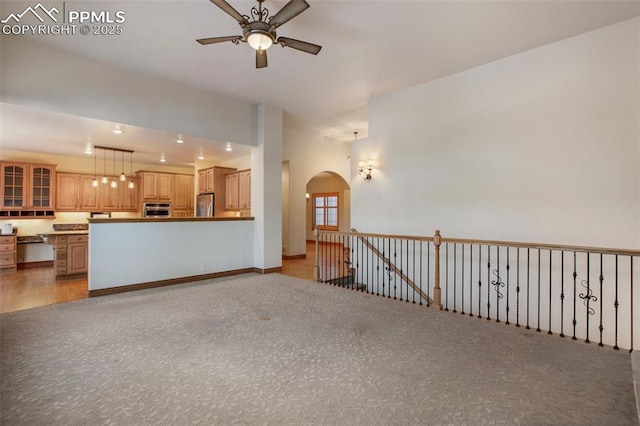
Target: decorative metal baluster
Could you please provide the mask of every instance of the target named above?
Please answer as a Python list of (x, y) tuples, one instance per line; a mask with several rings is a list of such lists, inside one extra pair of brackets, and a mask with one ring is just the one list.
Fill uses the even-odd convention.
[[(378, 295), (379, 297), (380, 278), (380, 256), (377, 256), (376, 265), (376, 295)], [(380, 245), (379, 237), (376, 237), (376, 246), (379, 251)], [(384, 252), (384, 240), (383, 243), (383, 247), (382, 252)]]
[(526, 325), (526, 329), (530, 329), (530, 274), (530, 250), (531, 249), (527, 248), (527, 304)]
[(516, 327), (520, 327), (519, 319), (520, 307), (520, 247), (517, 247), (516, 250), (517, 260), (516, 258), (517, 263), (516, 268), (516, 323)]
[(572, 340), (577, 340), (576, 333), (576, 327), (577, 323), (576, 314), (576, 308), (577, 298), (576, 300), (577, 292), (577, 262), (576, 258), (577, 256), (575, 250), (573, 253), (573, 275), (572, 273), (573, 279), (573, 318), (572, 322), (573, 328), (573, 333)]
[[(579, 297), (585, 301), (585, 305), (587, 309), (586, 316), (586, 336), (585, 343), (590, 343), (589, 336), (589, 316), (591, 313), (592, 308), (590, 308), (589, 303), (592, 297), (592, 293), (590, 287), (590, 254), (591, 253), (587, 252), (587, 272), (586, 276), (587, 276), (586, 284), (587, 294), (579, 294)], [(585, 282), (583, 279), (582, 283), (584, 287)]]
[(412, 269), (413, 273), (413, 277), (412, 279), (414, 284), (414, 288), (412, 292), (412, 303), (415, 304), (415, 293), (416, 273), (416, 260), (415, 262), (416, 256), (416, 242), (417, 241), (413, 240), (413, 267)]
[(561, 302), (561, 319), (560, 332), (559, 336), (561, 337), (565, 337), (564, 334), (564, 300), (565, 296), (564, 291), (564, 251), (561, 251), (561, 292), (560, 296)]
[(419, 297), (419, 305), (422, 305), (422, 298), (423, 290), (422, 292), (423, 272), (423, 242), (424, 241), (420, 240), (419, 247), (419, 286), (420, 290)]
[(448, 311), (448, 303), (449, 297), (448, 299), (449, 281), (448, 277), (449, 275), (449, 268), (448, 263), (449, 257), (448, 255), (449, 243), (445, 243), (445, 307), (444, 311)]
[(397, 239), (394, 239), (394, 245), (393, 266), (395, 266), (391, 269), (394, 271), (394, 289), (393, 294), (394, 292), (393, 299), (395, 300), (397, 299), (396, 295), (397, 287), (397, 268), (395, 267), (397, 264)]
[(428, 296), (427, 302), (427, 306), (430, 306), (430, 281), (431, 277), (430, 272), (430, 243), (428, 240), (427, 245), (427, 298)]
[(481, 245), (479, 245), (479, 249), (478, 268), (478, 318), (482, 318), (481, 311), (481, 276), (482, 272), (481, 259), (482, 252)]
[(549, 299), (548, 328), (549, 326), (548, 333), (550, 335), (552, 335), (552, 251), (550, 248), (549, 253)]
[(454, 243), (453, 248), (454, 248), (453, 275), (453, 313), (457, 313), (456, 305), (457, 301), (457, 243)]
[(541, 331), (540, 327), (541, 307), (541, 254), (541, 250), (539, 249), (537, 250), (538, 254), (538, 282), (537, 305), (537, 326), (536, 331), (539, 332)]
[(464, 308), (464, 244), (462, 244), (461, 263), (461, 314), (465, 315)]
[(490, 290), (491, 286), (490, 271), (491, 266), (490, 261), (491, 257), (490, 252), (490, 247), (488, 244), (487, 249), (488, 247), (487, 253), (488, 253), (487, 274), (487, 320), (490, 320)]
[(470, 244), (469, 267), (469, 316), (473, 316), (473, 281), (473, 244)]
[(403, 274), (403, 249), (402, 240), (400, 240), (400, 261), (398, 266), (398, 264), (394, 265), (396, 266), (396, 272), (399, 268), (400, 276), (400, 295), (399, 300), (402, 301), (403, 299), (403, 281), (404, 283)]
[(495, 286), (496, 294), (496, 322), (500, 322), (499, 300), (502, 298), (502, 294), (500, 291), (500, 287), (504, 285), (499, 274), (500, 266), (500, 246), (497, 246), (496, 249), (497, 267), (494, 271), (494, 275), (496, 275), (496, 280), (491, 282)]
[[(598, 330), (599, 328), (599, 346), (603, 346), (603, 302), (604, 298), (603, 287), (603, 279), (604, 281), (603, 272), (603, 255), (601, 252), (600, 257), (600, 273), (599, 277), (600, 289), (600, 320)], [(613, 305), (617, 304), (617, 296), (616, 301)], [(617, 332), (617, 323), (616, 325), (616, 334)]]
[[(385, 294), (385, 277), (387, 270), (388, 269), (384, 266), (386, 261), (383, 259), (387, 259), (387, 255), (384, 250), (384, 238), (383, 240), (383, 256), (382, 254), (383, 260), (383, 269), (385, 269), (385, 272), (383, 272), (382, 277), (383, 278), (382, 283), (382, 295), (384, 298)], [(388, 252), (390, 252), (390, 239), (388, 242), (389, 249)]]
[(510, 304), (509, 302), (510, 288), (509, 283), (510, 285), (510, 249), (507, 245), (507, 255), (506, 259), (507, 263), (506, 267), (507, 273), (506, 290), (507, 288), (506, 295), (506, 320), (505, 324), (510, 324), (509, 319)]
[[(618, 256), (616, 253), (615, 258), (615, 300), (614, 304), (615, 310), (615, 340), (614, 349), (619, 351), (618, 342), (618, 311), (619, 307), (618, 292)], [(601, 298), (602, 296), (602, 290), (601, 292)], [(602, 308), (602, 302), (601, 304), (601, 310)], [(602, 258), (602, 253), (601, 256)]]
[(633, 338), (634, 332), (633, 328), (634, 320), (633, 309), (634, 303), (633, 280), (633, 263), (634, 259), (633, 256), (630, 256), (630, 309), (631, 307), (630, 314), (630, 347), (629, 352), (631, 353), (633, 350)]

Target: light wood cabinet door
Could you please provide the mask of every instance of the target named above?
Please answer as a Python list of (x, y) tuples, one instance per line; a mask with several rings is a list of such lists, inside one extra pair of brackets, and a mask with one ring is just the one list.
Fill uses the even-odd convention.
[(94, 187), (93, 184), (94, 176), (88, 175), (78, 175), (79, 196), (78, 209), (80, 211), (95, 211), (99, 210), (100, 204), (100, 194), (102, 187), (107, 185), (98, 181), (98, 186)]
[(173, 193), (173, 174), (159, 173), (158, 172), (157, 177), (156, 185), (157, 199), (165, 201), (171, 201)]
[(55, 204), (55, 167), (50, 165), (31, 164), (29, 168), (29, 201), (28, 206), (37, 209), (53, 209)]
[(174, 195), (172, 204), (172, 208), (174, 211), (181, 210), (189, 210), (194, 208), (193, 203), (193, 176), (185, 175), (174, 175)]
[(78, 178), (80, 177), (76, 174), (58, 173), (56, 181), (57, 196), (56, 201), (56, 210), (61, 211), (76, 211), (79, 197)]
[(143, 199), (152, 199), (152, 200), (157, 198), (157, 174), (155, 173), (145, 172), (141, 174), (140, 178), (142, 189), (142, 195)]
[(129, 182), (123, 182), (120, 189), (119, 206), (120, 211), (138, 211), (138, 200), (137, 193), (138, 182), (137, 178), (130, 178), (129, 180), (133, 182), (135, 188), (129, 188), (128, 185)]
[(238, 185), (239, 189), (239, 208), (245, 210), (251, 210), (251, 170), (245, 170), (238, 172), (239, 177), (239, 181)]
[(211, 168), (206, 170), (206, 174), (205, 185), (206, 191), (204, 192), (214, 192), (215, 190), (215, 172), (214, 168)]
[(102, 184), (100, 200), (100, 210), (111, 211), (118, 210), (119, 205), (120, 193), (121, 190), (120, 185), (112, 188), (108, 182), (107, 184)]
[(225, 189), (226, 193), (225, 198), (225, 210), (238, 210), (238, 201), (239, 193), (238, 184), (239, 182), (238, 177), (238, 173), (230, 173), (225, 176), (226, 187)]
[(207, 170), (198, 170), (198, 192), (199, 194), (207, 192), (206, 190), (206, 186)]
[(27, 205), (28, 195), (29, 169), (27, 164), (19, 163), (2, 163), (0, 177), (1, 181), (2, 203), (2, 209), (9, 210), (24, 209)]
[(67, 275), (86, 273), (88, 272), (88, 236), (69, 236), (67, 244)]

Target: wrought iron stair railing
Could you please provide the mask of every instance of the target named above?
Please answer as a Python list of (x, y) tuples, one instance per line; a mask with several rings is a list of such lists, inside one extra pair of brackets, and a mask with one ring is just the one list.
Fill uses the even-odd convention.
[(354, 230), (346, 233), (316, 232), (316, 280), (404, 301), (439, 306), (442, 310), (513, 325), (577, 340), (633, 350), (635, 341), (640, 337), (640, 319), (636, 314), (640, 296), (634, 287), (640, 280), (640, 251), (623, 249), (471, 239), (443, 238), (437, 230), (433, 237), (424, 237), (359, 233)]

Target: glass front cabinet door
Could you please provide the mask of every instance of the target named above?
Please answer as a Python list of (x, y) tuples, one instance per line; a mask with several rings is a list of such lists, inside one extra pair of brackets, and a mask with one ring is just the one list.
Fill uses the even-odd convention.
[(15, 210), (22, 209), (45, 210), (53, 209), (54, 204), (55, 172), (55, 166), (20, 163), (2, 163), (0, 176), (1, 184), (2, 210)]

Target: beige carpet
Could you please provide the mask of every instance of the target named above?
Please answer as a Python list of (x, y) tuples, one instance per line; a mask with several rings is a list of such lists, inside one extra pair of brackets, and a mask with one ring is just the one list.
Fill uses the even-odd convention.
[(491, 322), (275, 274), (197, 283), (84, 300), (0, 315), (1, 386), (1, 425), (157, 425), (215, 424), (432, 425), (524, 424), (529, 425), (612, 425), (637, 424), (629, 354)]

